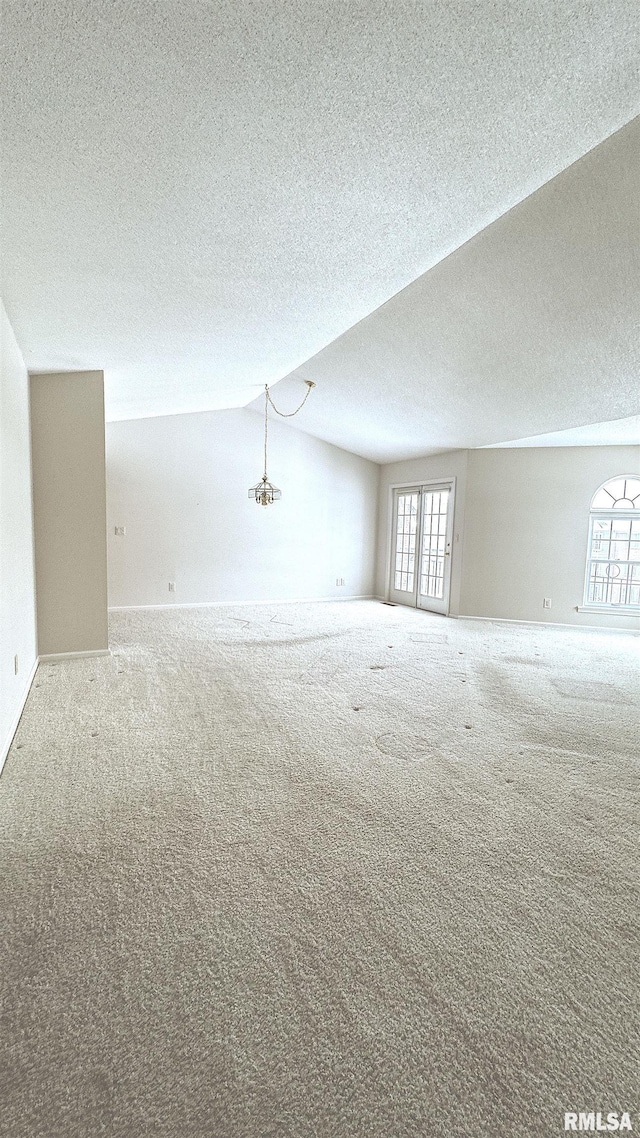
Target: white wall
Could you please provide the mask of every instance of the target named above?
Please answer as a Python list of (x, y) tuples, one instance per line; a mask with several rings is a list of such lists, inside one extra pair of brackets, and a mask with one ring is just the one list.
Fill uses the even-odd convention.
[[(379, 530), (377, 585), (379, 595), (387, 596), (390, 555), (390, 487), (396, 484), (413, 483), (457, 476), (457, 491), (452, 564), (451, 614), (618, 628), (640, 629), (638, 616), (576, 611), (583, 601), (590, 501), (599, 485), (613, 476), (640, 471), (640, 447), (626, 446), (489, 449), (461, 451), (382, 466), (380, 479)], [(551, 598), (552, 609), (543, 609), (543, 598)]]
[[(29, 389), (26, 369), (4, 308), (0, 302), (0, 767), (23, 703), (29, 677), (36, 659), (35, 607), (29, 423)], [(14, 658), (18, 655), (18, 674), (14, 668)]]
[[(640, 447), (624, 446), (470, 450), (469, 454), (463, 578), (460, 612), (465, 614), (594, 626), (640, 629), (639, 617), (575, 611), (582, 604), (587, 547), (589, 506), (596, 489), (608, 478), (640, 471)], [(543, 597), (551, 598), (552, 609), (543, 610)]]
[(455, 479), (454, 535), (452, 549), (450, 604), (450, 615), (458, 615), (462, 577), (463, 530), (464, 526), (468, 451), (463, 450), (381, 466), (378, 524), (380, 539), (378, 545), (376, 584), (377, 596), (388, 597), (391, 556), (391, 530), (392, 486), (407, 484), (419, 485), (430, 481)]
[(105, 450), (103, 373), (99, 371), (33, 374), (30, 383), (38, 649), (40, 656), (106, 650), (108, 645), (106, 525)]
[[(374, 592), (378, 468), (375, 464), (270, 419), (269, 477), (282, 491), (282, 501), (264, 508), (247, 498), (248, 488), (258, 482), (263, 472), (263, 418), (253, 410), (241, 409), (114, 422), (106, 425), (109, 552), (109, 604), (115, 606), (232, 601), (262, 601), (368, 595)], [(125, 537), (114, 536), (115, 526), (126, 526)], [(345, 579), (345, 587), (336, 587), (337, 576)], [(175, 593), (169, 593), (168, 582), (175, 581)]]

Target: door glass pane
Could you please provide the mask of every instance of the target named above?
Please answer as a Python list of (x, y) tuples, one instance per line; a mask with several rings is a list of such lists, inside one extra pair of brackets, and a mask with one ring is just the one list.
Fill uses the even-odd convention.
[(415, 585), (415, 553), (418, 492), (398, 494), (395, 541), (394, 586), (396, 590), (413, 593)]
[(425, 493), (423, 497), (423, 517), (422, 546), (420, 564), (420, 595), (440, 600), (444, 598), (447, 516), (450, 490), (444, 490)]

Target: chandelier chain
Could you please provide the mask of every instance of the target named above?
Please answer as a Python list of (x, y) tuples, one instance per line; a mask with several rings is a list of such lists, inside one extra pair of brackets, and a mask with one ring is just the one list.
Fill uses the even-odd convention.
[(293, 417), (301, 410), (315, 384), (309, 380), (305, 380), (308, 389), (303, 400), (295, 410), (289, 413), (281, 412), (272, 401), (268, 385), (265, 383), (264, 429), (264, 472), (262, 481), (256, 486), (249, 489), (249, 497), (254, 499), (259, 504), (265, 506), (280, 499), (282, 494), (278, 488), (271, 485), (268, 480), (268, 413), (270, 404), (275, 412), (282, 417)]
[(312, 381), (305, 380), (307, 387), (307, 391), (300, 405), (293, 411), (289, 413), (281, 412), (275, 405), (271, 397), (269, 389), (267, 385), (265, 385), (265, 389), (266, 397), (275, 412), (282, 417), (293, 417), (301, 410), (309, 396), (312, 389), (315, 385)]
[(265, 384), (265, 413), (264, 436), (264, 480), (267, 481), (267, 450), (268, 428), (268, 409), (269, 395), (268, 388)]

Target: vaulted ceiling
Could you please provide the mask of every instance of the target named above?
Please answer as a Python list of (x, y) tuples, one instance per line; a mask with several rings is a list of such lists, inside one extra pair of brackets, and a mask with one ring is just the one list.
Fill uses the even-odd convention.
[[(638, 190), (640, 167), (640, 121), (639, 117), (484, 230), (335, 341), (276, 387), (278, 401), (287, 407), (298, 398), (304, 376), (318, 385), (297, 423), (326, 440), (383, 463), (443, 450), (488, 445), (631, 416), (640, 409), (640, 215)], [(604, 441), (604, 429), (593, 440)]]
[(28, 366), (35, 370), (105, 368), (107, 417), (115, 419), (247, 405), (265, 382), (277, 384), (278, 398), (296, 400), (302, 376), (319, 384), (297, 425), (379, 462), (454, 446), (481, 445), (633, 414), (637, 368), (637, 237), (634, 207), (638, 128), (628, 124), (638, 110), (636, 0), (546, 0), (436, 3), (431, 0), (171, 0), (90, 4), (83, 0), (5, 0), (3, 7), (3, 277), (4, 300)]

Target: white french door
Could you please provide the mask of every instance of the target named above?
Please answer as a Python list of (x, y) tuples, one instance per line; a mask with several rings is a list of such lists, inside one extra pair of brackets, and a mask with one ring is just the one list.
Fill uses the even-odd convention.
[(389, 600), (447, 615), (449, 606), (454, 490), (454, 482), (443, 482), (395, 489), (393, 497), (392, 561)]

